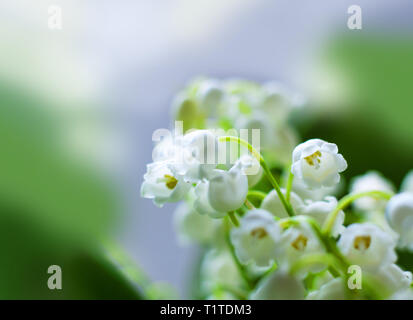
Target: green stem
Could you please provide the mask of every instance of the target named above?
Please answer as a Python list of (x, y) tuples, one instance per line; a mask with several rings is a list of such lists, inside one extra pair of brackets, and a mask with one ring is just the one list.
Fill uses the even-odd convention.
[(322, 254), (317, 254), (309, 255), (302, 257), (292, 266), (291, 271), (294, 275), (295, 274), (301, 270), (301, 269), (306, 268), (310, 265), (319, 264), (321, 263), (329, 266), (333, 272), (333, 276), (336, 274), (337, 277), (339, 274), (337, 275), (336, 270), (340, 268), (339, 263), (336, 258), (336, 257), (329, 253), (324, 253)]
[(235, 215), (234, 211), (230, 211), (228, 214), (229, 217), (231, 221), (234, 225), (235, 227), (239, 227), (239, 222), (236, 216)]
[(247, 197), (255, 197), (261, 199), (259, 200), (263, 200), (266, 196), (267, 194), (264, 192), (256, 190), (251, 190), (249, 191), (248, 192)]
[(286, 191), (286, 199), (291, 205), (290, 200), (290, 196), (292, 188), (293, 181), (294, 177), (293, 173), (291, 172), (291, 168), (290, 168), (287, 182)]
[(253, 147), (246, 141), (237, 137), (231, 136), (222, 136), (217, 139), (221, 142), (235, 142), (242, 146), (246, 147), (251, 154), (255, 157), (260, 164), (269, 181), (276, 191), (279, 197), (289, 216), (295, 216), (294, 211), (285, 198), (277, 182), (273, 176), (269, 168), (261, 154)]
[(271, 173), (270, 170), (264, 160), (263, 158), (261, 162), (262, 163), (260, 163), (263, 169), (263, 170), (271, 184), (276, 191), (278, 196), (287, 212), (290, 217), (295, 216), (295, 214), (291, 206), (287, 201), (282, 192), (277, 182)]
[(338, 202), (337, 206), (328, 216), (323, 226), (322, 232), (328, 236), (331, 232), (333, 228), (336, 219), (340, 211), (344, 209), (354, 201), (360, 198), (368, 196), (376, 198), (382, 198), (388, 201), (392, 196), (392, 194), (381, 191), (367, 191), (369, 192), (364, 192), (356, 194), (350, 194), (344, 197)]
[(253, 285), (247, 274), (247, 272), (245, 268), (238, 259), (235, 252), (235, 248), (231, 242), (230, 235), (229, 229), (230, 231), (230, 224), (227, 223), (226, 233), (226, 237), (225, 238), (228, 246), (230, 250), (229, 250), (232, 257), (235, 263), (240, 274), (248, 288), (251, 289), (253, 288)]

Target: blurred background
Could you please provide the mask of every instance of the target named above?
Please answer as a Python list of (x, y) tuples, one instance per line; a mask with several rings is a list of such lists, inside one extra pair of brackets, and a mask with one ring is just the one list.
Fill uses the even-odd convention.
[[(406, 172), (413, 168), (413, 3), (408, 0), (309, 1), (289, 0), (196, 0), (153, 1), (65, 0), (45, 1), (3, 0), (0, 4), (0, 220), (0, 298), (140, 298), (140, 286), (150, 282), (169, 283), (177, 290), (176, 297), (189, 297), (190, 276), (198, 254), (197, 247), (181, 247), (177, 241), (172, 222), (173, 204), (158, 209), (149, 200), (140, 198), (139, 189), (147, 163), (151, 161), (153, 130), (171, 127), (170, 105), (174, 94), (199, 75), (221, 78), (240, 77), (261, 82), (272, 80), (281, 81), (306, 97), (306, 106), (291, 119), (303, 138), (318, 137), (338, 144), (350, 164), (345, 176), (350, 177), (372, 169), (379, 170), (398, 186)], [(64, 290), (52, 291), (47, 288), (47, 267), (55, 264), (62, 267)], [(349, 30), (347, 8), (354, 3), (362, 8), (362, 30)], [(50, 5), (58, 5), (62, 11), (62, 29), (51, 30), (48, 25)], [(166, 292), (171, 289), (156, 284), (154, 291)]]

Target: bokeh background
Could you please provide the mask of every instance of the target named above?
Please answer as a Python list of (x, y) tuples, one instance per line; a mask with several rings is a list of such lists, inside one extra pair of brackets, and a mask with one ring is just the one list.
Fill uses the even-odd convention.
[[(174, 94), (193, 78), (200, 75), (222, 78), (241, 77), (257, 81), (278, 80), (298, 91), (306, 98), (306, 105), (290, 119), (303, 138), (318, 137), (337, 143), (349, 163), (347, 178), (371, 169), (379, 170), (398, 186), (405, 173), (413, 167), (413, 3), (408, 0), (309, 1), (289, 0), (188, 0), (154, 1), (65, 0), (46, 1), (3, 0), (0, 4), (0, 173), (0, 298), (140, 298), (140, 286), (154, 282), (154, 297), (169, 296), (190, 297), (191, 276), (198, 257), (198, 248), (179, 246), (172, 222), (173, 204), (158, 209), (148, 200), (140, 198), (139, 189), (147, 163), (151, 161), (153, 130), (171, 127), (170, 105)], [(54, 264), (61, 265), (63, 273), (63, 290), (53, 292), (47, 288), (47, 267)], [(362, 9), (362, 30), (348, 30), (347, 25), (347, 7), (357, 3)], [(49, 30), (48, 25), (48, 8), (52, 4), (62, 8), (63, 30)], [(170, 283), (176, 293), (170, 289), (158, 283)]]

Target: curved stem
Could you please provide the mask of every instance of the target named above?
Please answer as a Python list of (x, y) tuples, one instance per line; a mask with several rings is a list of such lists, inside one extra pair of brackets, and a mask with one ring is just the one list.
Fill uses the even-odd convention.
[(321, 254), (317, 254), (309, 255), (302, 257), (293, 265), (291, 269), (291, 273), (295, 274), (301, 270), (309, 266), (309, 265), (320, 264), (324, 264), (329, 266), (333, 271), (333, 275), (334, 275), (334, 271), (339, 268), (339, 263), (336, 258), (336, 257), (329, 253), (323, 253)]
[(259, 198), (261, 200), (263, 200), (266, 196), (267, 194), (264, 192), (256, 190), (249, 190), (247, 196), (247, 197), (249, 196)]
[(247, 274), (247, 272), (245, 268), (238, 259), (235, 252), (235, 249), (231, 241), (229, 229), (230, 229), (230, 224), (226, 223), (226, 234), (225, 239), (227, 244), (229, 248), (230, 253), (235, 263), (240, 274), (248, 288), (251, 289), (253, 288), (253, 285)]
[(263, 159), (262, 158), (261, 165), (263, 169), (263, 170), (271, 184), (276, 191), (278, 196), (287, 212), (290, 217), (295, 216), (295, 214), (291, 206), (287, 201), (282, 192), (277, 182), (271, 173), (267, 165)]
[(246, 141), (237, 137), (231, 136), (222, 136), (217, 139), (221, 142), (235, 142), (242, 146), (246, 147), (251, 154), (255, 157), (260, 164), (269, 181), (276, 191), (279, 197), (289, 216), (295, 216), (294, 212), (292, 208), (285, 198), (277, 182), (273, 176), (269, 168), (261, 154), (253, 147)]
[(369, 192), (364, 192), (356, 194), (350, 194), (344, 197), (338, 202), (337, 206), (328, 216), (323, 226), (322, 232), (327, 235), (331, 234), (336, 218), (341, 210), (342, 210), (352, 203), (354, 201), (360, 198), (368, 196), (376, 198), (380, 198), (388, 200), (392, 197), (392, 194), (386, 192), (380, 191), (367, 191)]

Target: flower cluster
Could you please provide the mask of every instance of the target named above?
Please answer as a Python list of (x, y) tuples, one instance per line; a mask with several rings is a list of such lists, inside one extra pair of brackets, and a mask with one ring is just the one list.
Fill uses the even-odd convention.
[[(335, 195), (341, 183), (341, 173), (347, 169), (347, 162), (335, 144), (319, 139), (312, 139), (299, 144), (297, 135), (287, 121), (290, 114), (299, 107), (298, 96), (281, 86), (273, 83), (261, 85), (243, 80), (220, 81), (212, 79), (198, 79), (177, 95), (173, 105), (174, 119), (182, 121), (186, 134), (175, 133), (159, 142), (154, 148), (153, 162), (148, 165), (140, 193), (160, 207), (167, 202), (182, 201), (175, 210), (175, 224), (179, 238), (184, 243), (197, 242), (207, 248), (200, 269), (199, 296), (213, 299), (413, 299), (412, 274), (397, 263), (399, 251), (413, 251), (413, 172), (407, 175), (399, 193), (392, 184), (377, 172), (372, 171), (352, 179), (348, 194), (338, 200)], [(250, 143), (248, 134), (245, 139), (238, 133), (244, 129), (259, 129), (260, 136)]]

